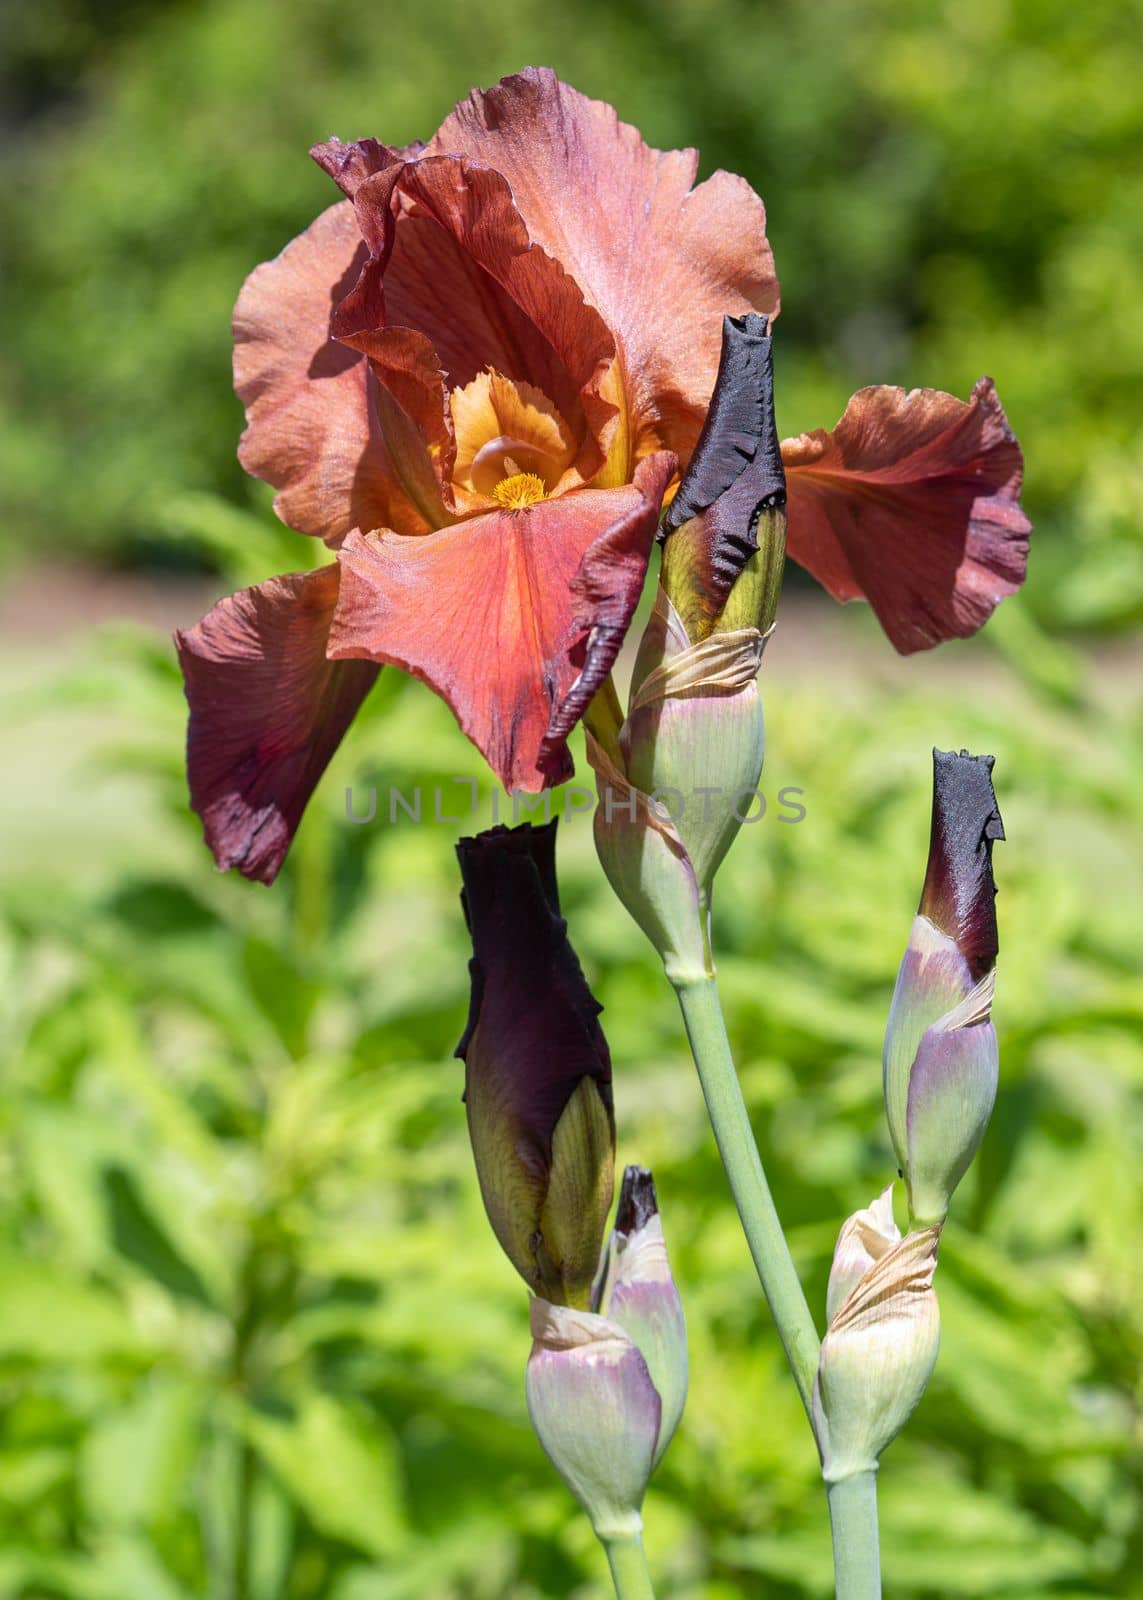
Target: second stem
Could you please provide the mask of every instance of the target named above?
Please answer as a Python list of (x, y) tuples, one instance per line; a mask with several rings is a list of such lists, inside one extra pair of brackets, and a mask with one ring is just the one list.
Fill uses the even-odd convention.
[(640, 1534), (635, 1534), (603, 1540), (613, 1580), (617, 1600), (655, 1600), (654, 1594)]
[(768, 1303), (806, 1411), (810, 1415), (820, 1347), (817, 1332), (783, 1232), (757, 1148), (731, 1054), (715, 980), (712, 976), (678, 981), (675, 986), (714, 1134), (764, 1294)]

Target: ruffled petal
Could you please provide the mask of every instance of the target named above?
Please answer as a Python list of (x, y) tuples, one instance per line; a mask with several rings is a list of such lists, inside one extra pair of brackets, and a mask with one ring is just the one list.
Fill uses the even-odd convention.
[(274, 260), (263, 264), (248, 277), (238, 299), (233, 318), (235, 387), (246, 408), (247, 426), (238, 451), (244, 469), (279, 489), (274, 509), (286, 524), (336, 545), (351, 527), (385, 527), (416, 534), (430, 526), (411, 504), (386, 450), (374, 379), (362, 356), (330, 340), (330, 311), (357, 278), (366, 255), (352, 207), (344, 201), (323, 213)]
[(1024, 462), (990, 378), (981, 378), (967, 404), (942, 391), (871, 387), (854, 394), (834, 431), (817, 430), (782, 442), (789, 500), (789, 554), (816, 577), (837, 600), (868, 599), (895, 648), (904, 654), (978, 631), (1002, 598), (1020, 588), (1025, 576), (1031, 525), (1019, 502)]
[(664, 452), (639, 464), (633, 484), (612, 490), (581, 489), (522, 511), (489, 513), (415, 541), (386, 533), (350, 536), (341, 549), (342, 584), (328, 649), (334, 659), (355, 657), (400, 666), (441, 694), (507, 789), (538, 790), (571, 774), (565, 736), (589, 699), (588, 686), (606, 676), (637, 603), (665, 489), (676, 463)]
[(461, 154), (504, 175), (532, 239), (563, 264), (621, 343), (629, 418), (628, 445), (631, 459), (660, 444), (687, 459), (702, 426), (718, 365), (723, 315), (778, 311), (779, 297), (762, 202), (742, 178), (720, 171), (696, 188), (697, 152), (654, 150), (605, 103), (589, 99), (558, 80), (550, 69), (527, 69), (461, 101), (427, 147), (429, 153)]
[[(427, 352), (432, 351), (432, 383), (422, 375), (421, 386), (441, 417), (428, 415), (428, 397), (412, 411), (429, 439), (444, 446), (442, 470), (446, 479), (451, 465), (450, 425), (444, 413), (443, 391), (465, 386), (486, 368), (534, 385), (548, 397), (582, 443), (577, 465), (584, 480), (597, 470), (616, 423), (616, 405), (600, 396), (600, 387), (617, 351), (613, 339), (598, 312), (585, 303), (580, 289), (561, 265), (531, 240), (503, 176), (457, 157), (438, 157), (382, 164), (381, 146), (354, 156), (363, 147), (326, 145), (314, 152), (322, 165), (339, 177), (375, 166), (352, 190), (360, 229), (370, 249), (358, 278), (336, 308), (332, 325), (335, 337), (370, 356), (381, 381), (392, 387), (393, 357), (394, 340), (411, 332), (421, 343), (417, 364), (428, 372)], [(403, 406), (412, 409), (407, 395), (393, 388)]]
[(192, 805), (203, 821), (205, 837), (220, 869), (235, 867), (246, 877), (269, 884), (278, 872), (308, 800), (379, 670), (369, 661), (328, 661), (325, 650), (338, 593), (338, 566), (333, 564), (312, 572), (276, 578), (222, 600), (195, 627), (175, 634), (190, 710), (186, 759)]

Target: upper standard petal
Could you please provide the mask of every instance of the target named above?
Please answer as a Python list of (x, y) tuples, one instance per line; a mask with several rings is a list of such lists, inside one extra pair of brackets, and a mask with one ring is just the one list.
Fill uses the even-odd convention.
[(559, 80), (551, 70), (529, 68), (461, 101), (426, 148), (429, 154), (461, 154), (504, 175), (531, 238), (563, 264), (621, 344), (628, 423), (628, 464), (657, 444), (675, 450), (685, 462), (702, 425), (718, 365), (723, 315), (778, 311), (779, 294), (761, 200), (742, 178), (720, 171), (696, 188), (697, 154), (693, 151), (655, 151), (605, 103), (589, 99)]
[[(446, 498), (457, 512), (474, 509), (450, 482), (454, 453), (447, 396), (489, 370), (540, 390), (572, 430), (579, 482), (597, 472), (616, 429), (617, 405), (600, 393), (617, 352), (614, 337), (563, 266), (530, 237), (504, 176), (459, 157), (436, 156), (386, 166), (360, 182), (353, 195), (361, 233), (369, 246), (358, 277), (336, 308), (331, 326), (338, 339), (369, 356), (378, 377), (417, 421), (422, 433), (439, 451), (439, 471)], [(427, 375), (412, 397), (395, 380), (391, 348), (400, 339), (420, 339), (431, 356), (417, 362)]]

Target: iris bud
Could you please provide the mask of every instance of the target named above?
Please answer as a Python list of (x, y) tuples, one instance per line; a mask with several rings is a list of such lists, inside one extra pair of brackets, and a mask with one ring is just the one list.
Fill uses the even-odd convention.
[(880, 1455), (913, 1414), (935, 1365), (939, 1342), (939, 1314), (933, 1283), (940, 1229), (932, 1226), (902, 1238), (892, 1218), (891, 1187), (869, 1207), (849, 1218), (839, 1235), (828, 1292), (829, 1325), (822, 1346), (813, 1397), (813, 1422), (827, 1484), (876, 1469)]
[(773, 625), (783, 572), (786, 547), (786, 484), (775, 420), (773, 389), (772, 342), (767, 317), (750, 313), (741, 319), (725, 317), (719, 370), (706, 419), (684, 477), (663, 521), (662, 587), (693, 645), (715, 634), (752, 628), (765, 638)]
[(614, 1232), (601, 1260), (592, 1311), (571, 1310), (534, 1298), (531, 1310), (533, 1344), (526, 1377), (528, 1406), (536, 1433), (551, 1462), (588, 1515), (598, 1536), (608, 1540), (639, 1533), (643, 1499), (649, 1478), (671, 1439), (684, 1405), (687, 1380), (686, 1334), (681, 1305), (669, 1268), (651, 1175), (642, 1169), (627, 1168)]
[(688, 1386), (688, 1358), (686, 1328), (681, 1299), (671, 1273), (652, 1175), (647, 1169), (629, 1166), (625, 1172), (615, 1224), (605, 1251), (593, 1299), (595, 1310), (623, 1328), (642, 1353), (662, 1403), (662, 1416), (654, 1458), (657, 1465), (681, 1420)]
[(628, 714), (611, 736), (589, 740), (589, 756), (599, 778), (601, 803), (596, 815), (596, 847), (615, 890), (660, 952), (671, 978), (692, 978), (711, 971), (706, 920), (715, 873), (752, 807), (764, 757), (764, 723), (756, 678), (774, 618), (785, 555), (785, 483), (774, 418), (771, 348), (767, 318), (752, 315), (724, 321), (722, 357), (708, 416), (691, 461), (665, 519), (661, 586), (635, 663)]
[(896, 984), (886, 1032), (883, 1063), (884, 1092), (889, 1131), (906, 1184), (910, 1215), (918, 1225), (943, 1223), (952, 1194), (978, 1149), (994, 1104), (998, 1078), (998, 1045), (991, 1017), (997, 946), (992, 844), (1005, 837), (992, 783), (993, 758), (934, 751), (934, 784), (931, 841), (925, 885)]
[(556, 1305), (588, 1306), (613, 1190), (614, 1133), (609, 1052), (597, 1019), (601, 1008), (590, 993), (559, 912), (553, 822), (543, 827), (495, 828), (457, 845), (464, 885), (462, 900), (473, 943), (469, 1021), (456, 1053), (465, 1061), (468, 1126), (482, 1195), (491, 1224), (508, 1257), (532, 1289)]

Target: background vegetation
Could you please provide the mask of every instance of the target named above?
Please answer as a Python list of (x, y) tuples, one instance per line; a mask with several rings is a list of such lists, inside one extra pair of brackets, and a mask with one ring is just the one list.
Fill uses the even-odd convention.
[[(832, 421), (860, 382), (932, 383), (961, 392), (990, 370), (1027, 450), (1035, 551), (1030, 584), (977, 641), (897, 664), (865, 615), (810, 607), (795, 591), (766, 666), (770, 789), (804, 787), (807, 820), (746, 829), (727, 870), (717, 922), (730, 1026), (779, 1203), (818, 1307), (837, 1225), (891, 1174), (878, 1090), (881, 1029), (925, 854), (929, 745), (995, 750), (1002, 810), (1001, 1100), (981, 1159), (958, 1198), (939, 1269), (945, 1345), (929, 1396), (881, 1473), (886, 1579), (890, 1596), (1056, 1599), (1143, 1593), (1139, 1426), (1143, 884), (1138, 621), (1143, 591), (1140, 7), (1111, 0), (753, 5), (741, 0), (373, 6), (263, 0), (45, 0), (4, 12), (1, 226), (8, 322), (0, 375), (5, 590), (43, 560), (213, 574), (219, 592), (306, 560), (232, 461), (240, 414), (228, 388), (228, 312), (243, 273), (296, 232), (329, 197), (304, 149), (325, 134), (424, 135), (465, 88), (537, 59), (617, 105), (658, 144), (699, 143), (705, 164), (743, 170), (766, 196), (784, 293), (780, 378), (783, 431)], [(95, 642), (52, 606), (0, 654), (5, 781), (0, 814), (0, 1597), (8, 1600), (600, 1600), (606, 1584), (590, 1535), (541, 1459), (523, 1414), (526, 1296), (491, 1240), (475, 1190), (451, 1052), (463, 1022), (467, 978), (450, 825), (348, 827), (344, 786), (425, 787), (473, 774), (489, 821), (487, 781), (441, 705), (388, 672), (312, 808), (284, 877), (270, 894), (213, 874), (184, 801), (181, 690), (166, 641), (135, 629)], [(649, 1540), (664, 1600), (814, 1597), (829, 1593), (828, 1543), (814, 1454), (723, 1185), (675, 1013), (651, 955), (608, 896), (582, 818), (562, 829), (566, 907), (614, 1048), (622, 1157), (654, 1164), (691, 1327), (694, 1382), (687, 1416), (648, 1501)]]

